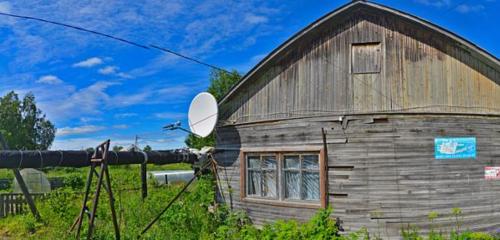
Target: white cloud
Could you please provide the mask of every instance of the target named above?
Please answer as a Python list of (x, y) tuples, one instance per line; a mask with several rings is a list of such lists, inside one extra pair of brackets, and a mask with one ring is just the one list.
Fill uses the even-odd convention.
[[(49, 89), (46, 87), (16, 89), (17, 92), (33, 92), (36, 96), (41, 109), (46, 113), (49, 118), (57, 123), (61, 121), (64, 123), (69, 123), (76, 120), (84, 124), (91, 122), (103, 121), (107, 118), (100, 117), (96, 117), (104, 111), (111, 111), (121, 109), (126, 109), (126, 107), (139, 105), (162, 104), (168, 102), (172, 104), (186, 101), (191, 96), (207, 86), (198, 83), (194, 84), (174, 86), (160, 88), (153, 84), (153, 85), (140, 89), (131, 88), (121, 84), (120, 82), (112, 81), (107, 82), (99, 81), (85, 87), (76, 90), (74, 86), (65, 84), (55, 85)], [(117, 118), (125, 118), (139, 116), (135, 113), (126, 112), (114, 114), (110, 116)], [(12, 86), (7, 86), (6, 91), (12, 89)], [(125, 86), (126, 90), (123, 91)], [(0, 89), (3, 89), (1, 85)], [(114, 92), (118, 93), (112, 94)]]
[[(102, 143), (103, 140), (109, 138), (109, 136), (97, 136), (92, 138), (86, 137), (81, 137), (71, 138), (59, 139), (57, 136), (53, 143), (50, 149), (53, 150), (83, 150), (91, 147), (93, 148)], [(128, 139), (124, 139), (112, 138), (111, 141), (112, 146), (118, 145), (127, 147), (133, 143), (133, 138)]]
[(119, 124), (111, 126), (115, 129), (125, 129), (129, 128), (129, 125), (125, 124)]
[[(24, 14), (50, 19), (57, 19), (62, 22), (73, 23), (79, 26), (113, 34), (126, 39), (143, 39), (142, 44), (158, 44), (166, 46), (177, 46), (173, 49), (194, 57), (203, 58), (229, 48), (238, 48), (232, 44), (227, 44), (249, 35), (257, 37), (270, 34), (277, 28), (273, 17), (282, 12), (279, 7), (269, 7), (270, 3), (256, 0), (240, 1), (229, 4), (219, 0), (204, 0), (200, 1), (184, 0), (153, 0), (142, 2), (138, 4), (130, 4), (126, 1), (115, 1), (117, 0), (88, 2), (70, 0), (64, 1), (49, 1), (36, 0), (32, 1), (15, 1), (15, 9), (22, 9)], [(100, 41), (100, 37), (74, 30), (35, 21), (15, 21), (8, 25), (15, 30), (4, 39), (10, 49), (16, 49), (11, 56), (15, 61), (16, 68), (31, 67), (43, 62), (80, 54), (82, 49), (92, 49), (105, 47), (110, 50), (127, 46), (122, 43), (109, 44), (109, 41)], [(75, 67), (87, 67), (99, 62), (98, 57), (75, 63)], [(0, 0), (0, 5), (5, 9), (11, 9), (9, 2)], [(136, 75), (123, 73), (117, 77), (126, 78)], [(163, 62), (163, 68), (156, 68), (161, 70), (168, 66), (169, 62)], [(53, 46), (66, 46), (59, 48)], [(100, 60), (105, 63), (105, 58)]]
[(134, 94), (129, 94), (117, 95), (110, 97), (108, 106), (111, 108), (119, 108), (144, 103), (150, 98), (153, 93), (152, 91), (147, 90), (143, 90), (139, 92)]
[(115, 82), (97, 82), (89, 86), (75, 91), (74, 91), (63, 97), (50, 99), (45, 104), (50, 107), (50, 116), (54, 116), (57, 119), (69, 119), (78, 118), (83, 116), (87, 116), (91, 114), (97, 114), (101, 112), (109, 101), (110, 97), (105, 91), (111, 86), (119, 84)]
[(40, 83), (54, 85), (63, 83), (63, 81), (59, 78), (57, 76), (51, 75), (46, 75), (41, 77), (35, 82)]
[(0, 12), (6, 13), (10, 13), (11, 11), (12, 6), (9, 2), (5, 1), (1, 1), (3, 2), (0, 2)]
[(251, 14), (247, 14), (244, 20), (249, 23), (252, 24), (259, 24), (268, 22), (268, 18), (266, 16)]
[(136, 113), (118, 113), (120, 114), (115, 114), (114, 117), (117, 118), (127, 118), (137, 116), (139, 115)]
[(182, 113), (168, 112), (162, 112), (160, 113), (156, 113), (153, 115), (157, 118), (162, 119), (179, 120), (182, 119), (186, 117), (186, 115)]
[(116, 73), (118, 69), (118, 67), (114, 66), (107, 66), (105, 67), (98, 70), (98, 71), (100, 74), (107, 75), (116, 74)]
[(80, 120), (80, 122), (85, 123), (100, 121), (102, 121), (102, 118), (96, 117), (81, 117)]
[(59, 136), (76, 135), (81, 134), (92, 133), (100, 131), (106, 128), (102, 127), (104, 126), (86, 125), (85, 126), (73, 127), (65, 127), (58, 129), (56, 135)]
[(86, 148), (95, 147), (100, 144), (101, 144), (104, 138), (101, 139), (97, 138), (79, 138), (63, 139), (59, 139), (56, 137), (50, 149), (53, 150), (85, 150)]
[(450, 6), (452, 2), (450, 1), (452, 0), (415, 0), (415, 2), (425, 5), (429, 6), (438, 7), (438, 8)]
[(115, 66), (107, 66), (102, 68), (101, 67), (98, 71), (100, 74), (105, 75), (113, 75), (122, 78), (127, 78), (125, 79), (133, 78), (131, 75), (123, 72), (119, 72), (119, 67)]
[(456, 9), (456, 11), (466, 14), (465, 13), (475, 12), (479, 12), (485, 9), (485, 7), (484, 6), (479, 4), (480, 5), (474, 5), (460, 4)]
[(177, 85), (179, 86), (174, 86), (162, 88), (158, 90), (158, 93), (164, 95), (180, 95), (187, 92), (191, 92), (192, 88), (190, 86), (184, 85)]
[[(98, 136), (94, 137), (80, 137), (70, 138), (66, 137), (63, 139), (56, 137), (50, 149), (53, 150), (83, 150), (90, 147), (95, 147), (100, 144), (101, 144), (104, 139), (108, 139), (110, 136)], [(186, 134), (182, 133), (182, 136), (177, 136), (170, 138), (148, 139), (139, 139), (139, 146), (144, 147), (145, 145), (149, 145), (155, 150), (166, 150), (182, 148), (185, 146), (184, 140)], [(112, 146), (117, 145), (123, 146), (127, 147), (134, 143), (134, 137), (130, 135), (130, 138), (122, 137), (112, 137), (111, 140)]]
[(94, 66), (99, 65), (103, 63), (103, 60), (101, 58), (95, 57), (91, 57), (93, 58), (89, 58), (83, 61), (81, 61), (72, 65), (74, 67), (78, 67), (89, 68)]
[(134, 77), (129, 74), (123, 72), (119, 72), (115, 75), (121, 78), (129, 79)]

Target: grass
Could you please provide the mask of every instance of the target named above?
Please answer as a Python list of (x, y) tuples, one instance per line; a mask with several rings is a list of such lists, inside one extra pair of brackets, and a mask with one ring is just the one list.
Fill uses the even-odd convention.
[[(201, 239), (206, 240), (239, 239), (245, 240), (270, 239), (296, 240), (315, 239), (337, 239), (342, 240), (381, 239), (364, 229), (345, 235), (340, 235), (335, 221), (330, 217), (332, 209), (320, 210), (309, 222), (301, 223), (294, 220), (281, 220), (256, 228), (244, 212), (230, 212), (226, 206), (217, 204), (214, 199), (215, 193), (215, 185), (212, 177), (207, 175), (199, 179), (160, 219), (141, 239)], [(0, 238), (17, 239), (75, 239), (74, 233), (68, 231), (80, 209), (82, 198), (83, 182), (89, 168), (72, 169), (68, 168), (56, 168), (45, 171), (52, 177), (64, 177), (66, 186), (50, 193), (46, 198), (35, 203), (42, 217), (42, 222), (38, 222), (28, 213), (0, 219)], [(183, 185), (156, 186), (153, 182), (149, 183), (148, 196), (144, 201), (141, 197), (139, 165), (133, 166), (111, 166), (110, 171), (115, 202), (122, 239), (136, 239), (141, 231), (166, 205), (181, 189)], [(410, 227), (402, 230), (402, 238), (410, 240), (428, 239), (433, 240), (467, 240), (472, 239), (485, 240), (500, 239), (486, 233), (461, 231), (461, 209), (453, 209), (452, 214), (457, 224), (456, 231), (446, 234), (435, 228), (429, 236), (422, 236), (417, 229)], [(104, 190), (96, 215), (94, 239), (115, 239), (107, 195)], [(191, 169), (186, 163), (162, 166), (148, 166), (148, 170), (160, 170)], [(85, 216), (81, 236), (85, 239), (89, 219)], [(438, 217), (438, 213), (430, 212), (428, 220), (432, 223)]]

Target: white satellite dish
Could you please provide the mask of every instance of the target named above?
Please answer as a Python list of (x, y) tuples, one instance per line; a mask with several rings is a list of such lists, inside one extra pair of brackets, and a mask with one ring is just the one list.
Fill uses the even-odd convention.
[(206, 92), (202, 92), (195, 97), (191, 103), (189, 108), (188, 119), (191, 132), (201, 137), (207, 137), (213, 130), (217, 122), (218, 116), (218, 108), (216, 100), (211, 94)]

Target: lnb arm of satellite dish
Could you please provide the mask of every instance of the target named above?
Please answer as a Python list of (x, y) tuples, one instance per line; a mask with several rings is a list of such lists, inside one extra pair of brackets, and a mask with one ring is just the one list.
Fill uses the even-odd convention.
[(164, 130), (174, 130), (178, 129), (188, 133), (192, 134), (197, 137), (202, 138), (201, 136), (193, 132), (182, 127), (181, 126), (181, 122), (179, 121), (176, 122), (171, 124), (169, 124), (163, 127)]
[(166, 130), (174, 130), (180, 127), (181, 126), (181, 122), (179, 121), (176, 122), (171, 124), (169, 124), (164, 126), (163, 129)]

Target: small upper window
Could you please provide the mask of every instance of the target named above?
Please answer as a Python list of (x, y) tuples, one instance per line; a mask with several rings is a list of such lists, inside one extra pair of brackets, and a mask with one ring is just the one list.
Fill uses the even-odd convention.
[(369, 73), (379, 73), (381, 70), (382, 55), (381, 52), (381, 45), (378, 41), (374, 43), (360, 43), (352, 44), (351, 63), (352, 69), (352, 73), (356, 74)]

